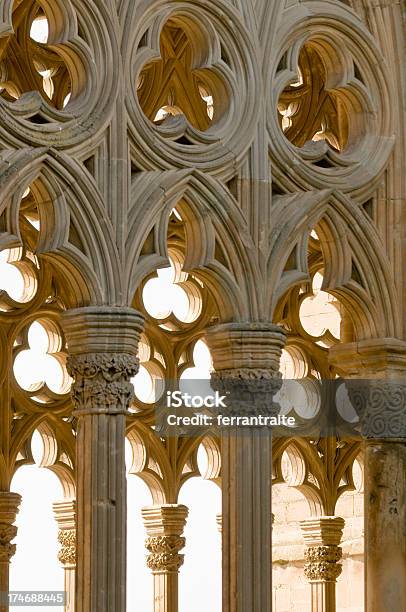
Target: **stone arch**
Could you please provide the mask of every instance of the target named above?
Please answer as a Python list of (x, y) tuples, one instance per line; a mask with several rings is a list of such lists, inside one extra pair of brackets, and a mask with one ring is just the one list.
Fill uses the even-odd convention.
[[(211, 291), (224, 320), (238, 319), (243, 320), (250, 316), (256, 320), (258, 307), (252, 297), (255, 293), (256, 273), (253, 242), (248, 230), (248, 226), (229, 191), (213, 178), (194, 170), (165, 173), (153, 173), (147, 189), (144, 180), (142, 194), (138, 184), (133, 187), (133, 206), (131, 210), (127, 246), (126, 284), (129, 288), (128, 301), (146, 275), (167, 263), (166, 237), (170, 211), (177, 205), (185, 219), (187, 239), (189, 243), (186, 256), (185, 269), (194, 273), (204, 281)], [(153, 235), (154, 247), (153, 252), (143, 256), (143, 238)], [(137, 226), (138, 242), (133, 238)], [(218, 258), (218, 251), (222, 251), (222, 262)]]
[[(27, 444), (30, 444), (33, 433), (37, 430), (41, 436), (44, 446), (44, 454), (39, 467), (48, 469), (57, 476), (62, 488), (65, 499), (74, 499), (76, 495), (76, 484), (74, 472), (75, 460), (75, 438), (71, 435), (67, 435), (69, 428), (65, 427), (63, 421), (49, 418), (43, 414), (37, 414), (29, 417), (14, 438), (9, 458), (15, 458), (12, 467), (11, 479), (20, 467), (32, 464), (33, 460), (30, 449), (27, 449)], [(23, 450), (24, 459), (17, 459)], [(65, 457), (65, 461), (61, 461), (61, 455)], [(70, 464), (66, 463), (66, 458)]]
[(45, 200), (39, 203), (41, 220), (44, 225), (37, 247), (37, 254), (52, 262), (68, 283), (67, 292), (72, 300), (71, 307), (91, 304), (100, 304), (113, 300), (121, 293), (120, 285), (121, 277), (117, 253), (111, 234), (111, 223), (104, 208), (101, 195), (93, 181), (78, 163), (45, 149), (15, 152), (9, 161), (11, 169), (0, 180), (0, 196), (3, 204), (0, 208), (0, 214), (4, 212), (7, 220), (7, 232), (3, 234), (0, 245), (9, 246), (21, 242), (18, 227), (19, 202), (24, 191), (30, 184), (36, 182), (38, 194), (42, 194)]
[[(397, 306), (397, 292), (392, 273), (391, 266), (375, 226), (363, 210), (355, 205), (351, 200), (341, 193), (324, 191), (304, 195), (303, 199), (298, 195), (283, 196), (278, 200), (277, 209), (282, 220), (288, 208), (291, 214), (289, 223), (281, 223), (284, 240), (280, 240), (269, 261), (271, 279), (269, 301), (273, 315), (277, 303), (289, 288), (308, 279), (307, 258), (307, 240), (312, 229), (317, 226), (320, 233), (320, 239), (325, 262), (324, 288), (337, 295), (346, 307), (354, 325), (354, 331), (357, 339), (383, 337), (397, 337), (401, 332), (401, 323)], [(288, 272), (284, 268), (289, 257), (294, 252), (297, 266)], [(272, 261), (281, 262), (276, 269), (272, 271)], [(354, 270), (358, 271), (355, 278)]]
[[(275, 476), (272, 484), (285, 484), (299, 491), (307, 501), (309, 507), (310, 513), (314, 516), (322, 515), (324, 511), (323, 504), (323, 494), (321, 490), (317, 485), (317, 477), (314, 472), (320, 473), (317, 465), (312, 465), (312, 472), (309, 463), (309, 450), (301, 439), (297, 439), (283, 438), (276, 441), (273, 451), (273, 468), (275, 472)], [(284, 453), (288, 456), (291, 467), (291, 478), (288, 479), (283, 475), (282, 464)], [(313, 476), (313, 482), (310, 478), (310, 471)]]

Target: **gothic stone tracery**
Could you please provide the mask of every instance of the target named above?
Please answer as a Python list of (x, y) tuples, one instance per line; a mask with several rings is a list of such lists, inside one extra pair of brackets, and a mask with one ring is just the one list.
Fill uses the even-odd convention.
[[(286, 550), (298, 581), (308, 579), (312, 610), (334, 611), (353, 567), (364, 554), (367, 567), (366, 604), (359, 596), (355, 605), (376, 612), (406, 609), (405, 504), (404, 478), (382, 487), (381, 477), (406, 464), (404, 449), (405, 298), (405, 115), (405, 17), (401, 4), (367, 0), (224, 0), (179, 2), (175, 0), (120, 1), (3, 0), (0, 13), (0, 591), (7, 591), (20, 497), (11, 493), (15, 471), (35, 461), (30, 442), (37, 431), (45, 447), (40, 464), (58, 476), (64, 496), (55, 506), (68, 601), (66, 612), (124, 612), (126, 605), (126, 492), (124, 441), (127, 436), (133, 454), (129, 477), (140, 476), (151, 490), (153, 505), (144, 511), (149, 567), (154, 574), (154, 612), (178, 612), (178, 581), (188, 509), (178, 503), (181, 487), (195, 475), (211, 480), (223, 489), (223, 612), (271, 612), (270, 543), (272, 536), (277, 569), (286, 561), (285, 535), (295, 533)], [(187, 371), (199, 367), (199, 353), (207, 356), (205, 367), (213, 385), (232, 392), (231, 414), (241, 413), (241, 398), (255, 401), (249, 410), (275, 412), (274, 394), (290, 414), (283, 378), (291, 378), (296, 395), (306, 399), (306, 409), (297, 416), (306, 433), (260, 442), (255, 438), (221, 440), (217, 432), (194, 438), (156, 436), (154, 411)], [(339, 375), (347, 380), (340, 392), (342, 435), (316, 435), (313, 425), (327, 414), (329, 383)], [(295, 590), (276, 574), (274, 601), (278, 610), (280, 592), (296, 607)], [(306, 552), (297, 520), (286, 518), (293, 507), (311, 522), (302, 528)], [(199, 467), (198, 450), (204, 448), (209, 458), (205, 471)], [(351, 502), (356, 509), (344, 524), (337, 510), (349, 513)], [(143, 376), (151, 387), (146, 394), (136, 386)], [(351, 529), (357, 532), (356, 545), (349, 545)], [(254, 577), (247, 559), (256, 559)], [(276, 504), (271, 513), (271, 484)], [(241, 450), (246, 461), (232, 459)], [(365, 539), (359, 525), (365, 515)]]

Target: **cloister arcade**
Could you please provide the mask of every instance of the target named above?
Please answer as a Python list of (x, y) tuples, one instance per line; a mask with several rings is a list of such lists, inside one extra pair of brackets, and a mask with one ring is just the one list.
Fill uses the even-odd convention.
[[(344, 612), (406, 611), (406, 393), (405, 292), (406, 222), (405, 59), (406, 6), (393, 0), (1, 0), (0, 13), (0, 592), (39, 590), (47, 572), (66, 595), (65, 612)], [(280, 436), (248, 429), (241, 434), (162, 435), (155, 421), (167, 394), (193, 379), (205, 380), (206, 388), (229, 390), (234, 406), (250, 393), (255, 406), (270, 406), (274, 396), (283, 414), (294, 414), (302, 429)], [(324, 382), (344, 381), (336, 394), (339, 416), (355, 434), (313, 434), (305, 427), (327, 413)], [(29, 533), (39, 531), (45, 546), (36, 553), (38, 567), (28, 577)], [(357, 411), (362, 393), (368, 422)], [(3, 597), (0, 612), (10, 610)]]

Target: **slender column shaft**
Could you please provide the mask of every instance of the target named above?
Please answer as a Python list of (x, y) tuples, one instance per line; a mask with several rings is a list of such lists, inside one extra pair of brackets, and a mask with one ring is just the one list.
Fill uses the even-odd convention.
[[(223, 612), (272, 612), (272, 525), (271, 502), (272, 467), (272, 440), (271, 431), (257, 428), (246, 428), (225, 432), (222, 436), (222, 535), (223, 561)], [(273, 397), (280, 386), (279, 364), (281, 352), (285, 342), (285, 335), (280, 328), (260, 323), (221, 325), (208, 330), (207, 341), (211, 350), (215, 372), (212, 377), (212, 386), (228, 396), (228, 412), (232, 415), (273, 415)]]
[(126, 612), (126, 482), (125, 459), (125, 426), (128, 407), (133, 395), (133, 388), (129, 380), (138, 372), (137, 347), (143, 323), (142, 317), (135, 310), (116, 308), (85, 308), (64, 313), (63, 326), (69, 345), (68, 371), (74, 379), (73, 398), (78, 425), (77, 434), (77, 567), (76, 612)]
[(53, 507), (56, 521), (59, 529), (58, 538), (60, 545), (60, 549), (58, 558), (64, 569), (66, 599), (65, 612), (75, 612), (75, 584), (76, 562), (77, 547), (76, 538), (76, 504), (75, 500), (61, 502), (55, 503)]
[(16, 551), (16, 545), (12, 543), (17, 534), (17, 527), (14, 525), (21, 501), (21, 495), (8, 492), (0, 492), (0, 591), (1, 595), (0, 606), (0, 612), (8, 612), (9, 608), (6, 596), (9, 590), (9, 578), (10, 562)]
[(342, 556), (342, 550), (339, 546), (342, 536), (342, 531), (344, 527), (344, 520), (339, 517), (322, 517), (315, 519), (309, 519), (300, 523), (307, 548), (305, 552), (305, 574), (311, 585), (311, 612), (336, 612), (336, 581), (342, 570), (341, 564), (339, 562)]
[(368, 612), (380, 612), (384, 610), (406, 610), (406, 444), (398, 442), (368, 440), (365, 445), (365, 547), (366, 569), (366, 599)]
[[(223, 611), (232, 612), (242, 612), (248, 609), (257, 612), (271, 610), (272, 532), (271, 507), (271, 493), (272, 481), (271, 474), (272, 452), (271, 436), (262, 436), (260, 432), (253, 430), (231, 436), (225, 435), (222, 442), (222, 476), (224, 484), (222, 509), (223, 515), (222, 535), (223, 543), (223, 579), (225, 586), (223, 593)], [(250, 602), (250, 607), (246, 607), (246, 602)]]
[(178, 553), (185, 547), (185, 540), (183, 533), (188, 513), (187, 507), (180, 505), (164, 505), (142, 509), (142, 513), (148, 537), (146, 541), (146, 547), (149, 552), (147, 563), (153, 574), (154, 580), (154, 612), (178, 612), (178, 592), (179, 570), (183, 562), (183, 555)]

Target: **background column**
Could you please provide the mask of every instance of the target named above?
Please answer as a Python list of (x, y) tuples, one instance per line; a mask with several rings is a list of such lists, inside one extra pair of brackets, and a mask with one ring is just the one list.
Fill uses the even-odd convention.
[(17, 534), (17, 528), (14, 524), (18, 513), (21, 502), (21, 495), (8, 492), (0, 492), (0, 593), (2, 593), (2, 599), (0, 602), (0, 612), (8, 612), (9, 608), (7, 601), (2, 601), (9, 589), (9, 578), (10, 562), (16, 551), (16, 545), (12, 543)]
[(77, 545), (76, 540), (76, 503), (74, 499), (69, 501), (57, 502), (53, 506), (56, 521), (59, 529), (58, 538), (60, 545), (60, 549), (58, 558), (64, 569), (66, 599), (65, 612), (74, 612), (75, 608), (75, 584), (76, 562)]
[(301, 527), (305, 543), (307, 547), (305, 551), (305, 574), (311, 585), (311, 612), (336, 612), (336, 581), (342, 570), (342, 566), (339, 562), (342, 557), (342, 550), (340, 546), (344, 524), (344, 519), (337, 517), (319, 517), (321, 518), (309, 519), (301, 522)]
[(178, 612), (178, 592), (179, 570), (183, 563), (184, 557), (180, 552), (185, 547), (185, 540), (183, 533), (189, 509), (183, 505), (163, 505), (143, 509), (142, 514), (148, 537), (145, 545), (148, 551), (147, 564), (154, 576), (154, 612)]
[(137, 353), (139, 338), (143, 325), (143, 318), (132, 309), (90, 307), (66, 312), (63, 316), (63, 327), (69, 347), (68, 372), (75, 379), (72, 390), (77, 424), (77, 569), (76, 612), (126, 612), (126, 493), (125, 444), (125, 428), (127, 411), (133, 396), (133, 387), (130, 380), (138, 371)]

